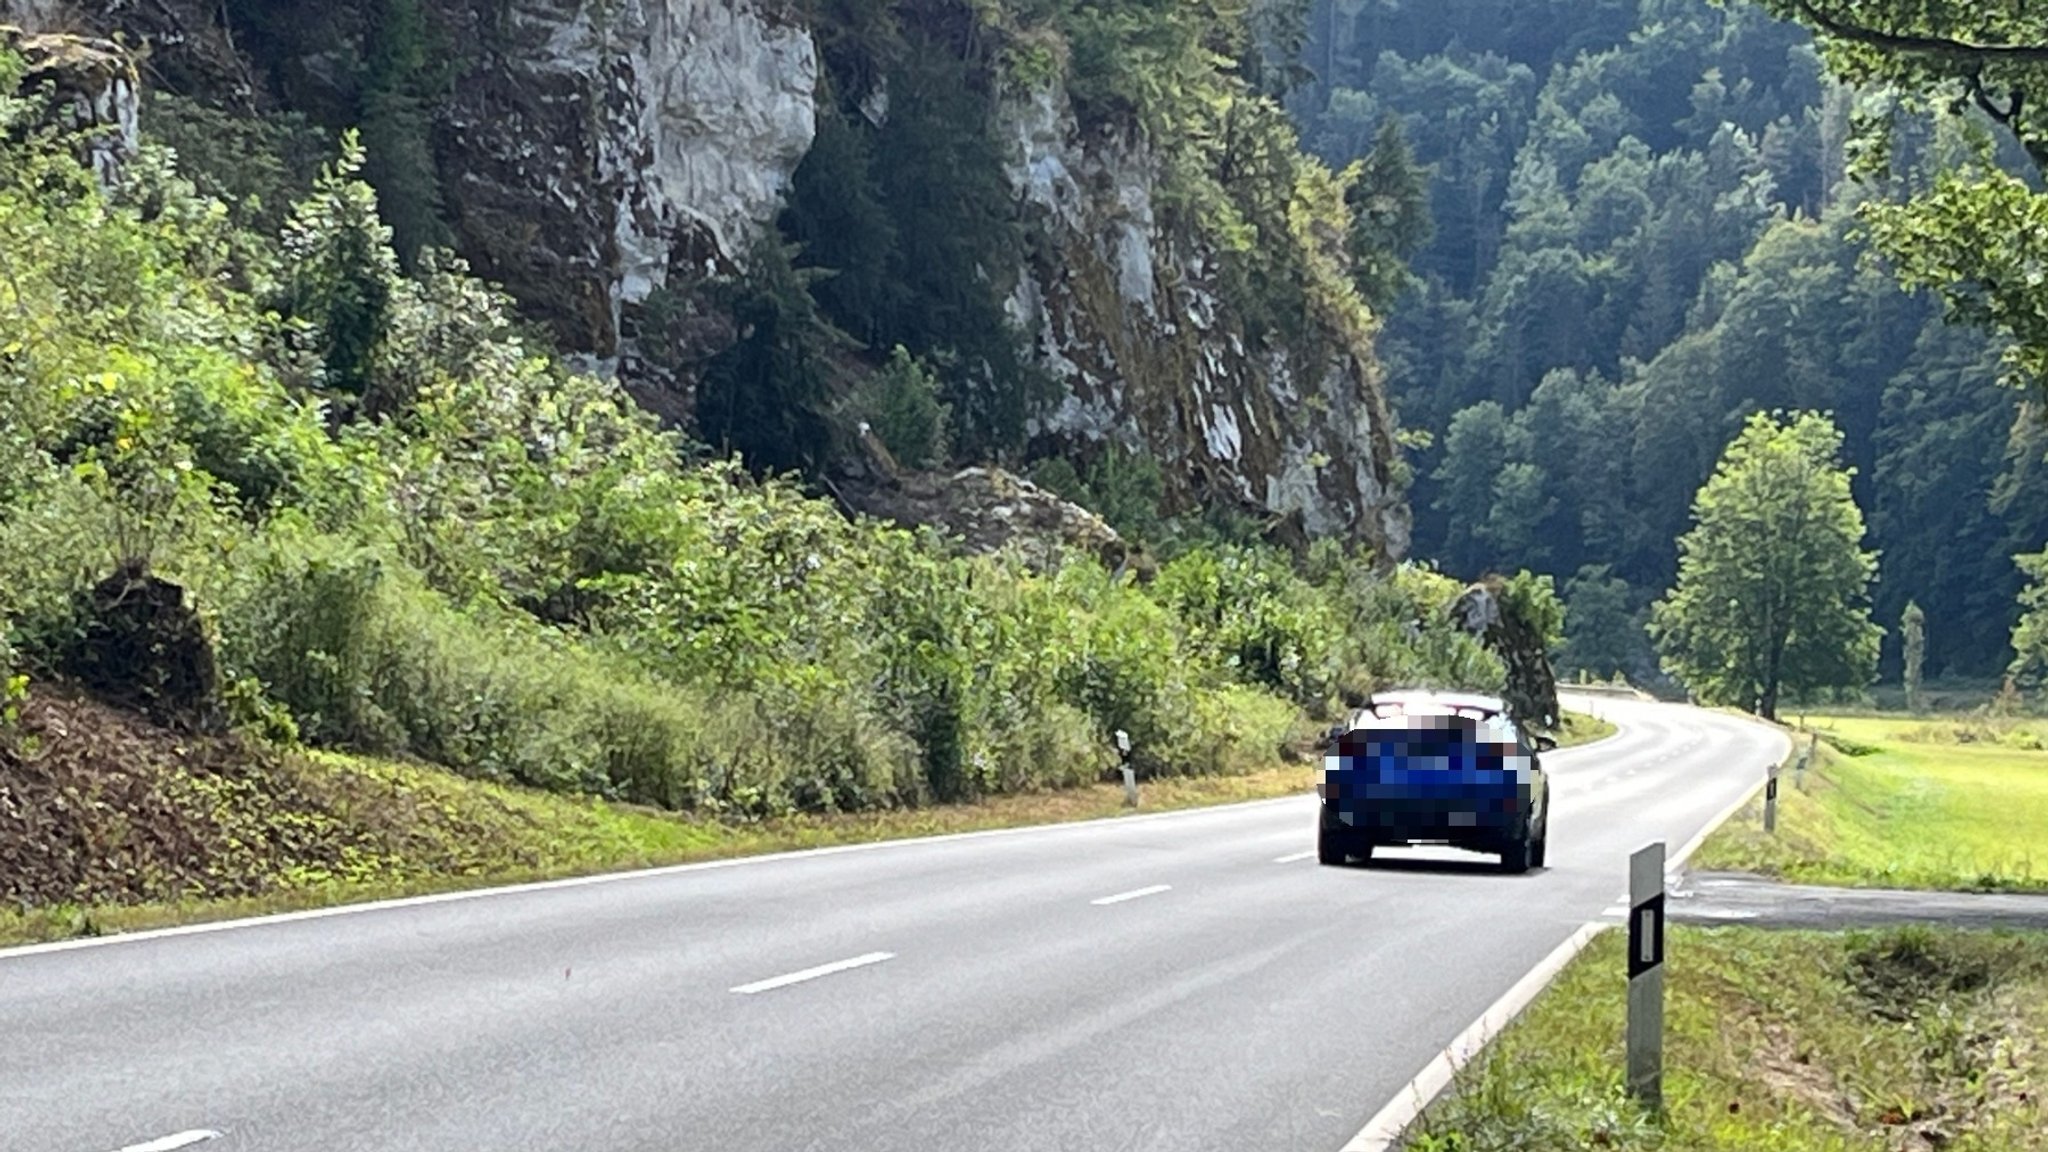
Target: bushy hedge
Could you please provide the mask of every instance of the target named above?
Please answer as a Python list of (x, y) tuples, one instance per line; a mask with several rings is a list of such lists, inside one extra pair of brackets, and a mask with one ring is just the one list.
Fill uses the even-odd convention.
[(1193, 548), (1147, 588), (1082, 556), (1040, 573), (1006, 556), (958, 557), (932, 537), (845, 516), (789, 479), (762, 480), (659, 429), (614, 383), (575, 374), (522, 338), (505, 302), (444, 253), (423, 252), (414, 274), (400, 273), (351, 144), (272, 237), (196, 191), (161, 152), (144, 156), (105, 194), (59, 140), (9, 131), (26, 123), (19, 104), (1, 108), (0, 215), (8, 262), (0, 302), (0, 638), (23, 666), (44, 673), (79, 625), (77, 593), (123, 558), (141, 557), (188, 589), (211, 624), (237, 717), (276, 738), (415, 756), (468, 774), (731, 815), (919, 804), (1092, 781), (1115, 764), (1110, 733), (1131, 733), (1145, 774), (1242, 771), (1271, 759), (1341, 695), (1395, 679), (1485, 683), (1499, 668), (1441, 619), (1455, 585), (1412, 567), (1388, 574), (1326, 545), (1305, 571), (1258, 547)]

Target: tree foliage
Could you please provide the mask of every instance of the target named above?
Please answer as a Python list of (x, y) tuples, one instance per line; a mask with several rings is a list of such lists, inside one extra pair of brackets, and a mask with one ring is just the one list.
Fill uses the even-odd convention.
[(2048, 251), (2048, 214), (2039, 192), (2014, 169), (2027, 168), (2036, 182), (2048, 170), (2048, 14), (2014, 2), (1983, 4), (1944, 0), (1764, 0), (1766, 8), (1815, 31), (1830, 69), (1851, 85), (1894, 94), (1894, 108), (1867, 116), (1860, 127), (1861, 171), (1876, 177), (1889, 173), (1911, 113), (1942, 112), (1964, 125), (1990, 127), (2024, 160), (2000, 155), (1989, 138), (1972, 138), (1964, 159), (1904, 203), (1870, 203), (1864, 209), (1874, 243), (1892, 260), (1906, 284), (1939, 291), (1953, 318), (1980, 325), (2011, 338), (2007, 360), (2015, 378), (2037, 388), (2048, 387), (2048, 316), (2040, 306), (2041, 260)]
[(1566, 587), (1565, 643), (1558, 663), (1565, 678), (1582, 674), (1604, 681), (1633, 673), (1641, 666), (1640, 626), (1630, 603), (1630, 589), (1627, 582), (1611, 575), (1607, 566), (1589, 566), (1581, 568)]
[[(2040, 438), (2022, 417), (2035, 398), (2000, 386), (2048, 347), (2032, 270), (2046, 261), (2025, 150), (1955, 81), (1885, 92), (1905, 72), (1829, 74), (1840, 47), (1753, 4), (1382, 1), (1368, 5), (1318, 2), (1309, 22), (1317, 80), (1294, 101), (1309, 146), (1335, 166), (1367, 162), (1384, 122), (1398, 123), (1425, 178), (1432, 234), (1412, 257), (1410, 286), (1391, 303), (1379, 346), (1414, 459), (1415, 548), (1465, 576), (1525, 566), (1559, 577), (1604, 566), (1635, 612), (1673, 581), (1692, 498), (1751, 413), (1780, 407), (1832, 412), (1882, 566), (1874, 610), (1896, 621), (1909, 589), (1943, 626), (1927, 637), (1926, 676), (1991, 674), (2005, 665), (2022, 577), (2009, 558), (2047, 540)], [(1812, 1), (1836, 14), (1968, 26), (1970, 6)], [(1632, 613), (1599, 613), (1617, 632), (1599, 646), (1654, 673)], [(1981, 41), (2025, 15), (2007, 6), (1968, 30)], [(1897, 647), (1886, 652), (1886, 676), (1898, 675)]]
[(1680, 561), (1677, 586), (1653, 608), (1651, 630), (1667, 668), (1706, 702), (1735, 705), (1774, 719), (1782, 699), (1804, 700), (1825, 689), (1863, 687), (1874, 674), (1881, 630), (1870, 621), (1867, 598), (1877, 559), (1862, 549), (1863, 520), (1850, 492), (1850, 472), (1838, 464), (1842, 435), (1826, 417), (1809, 413), (1784, 420), (1760, 413), (1747, 422), (1694, 502), (1695, 527), (1679, 541)]

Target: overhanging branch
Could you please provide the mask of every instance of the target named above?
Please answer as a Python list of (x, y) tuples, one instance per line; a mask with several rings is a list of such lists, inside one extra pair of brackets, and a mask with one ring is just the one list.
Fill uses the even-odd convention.
[(1897, 53), (1927, 56), (1962, 62), (2048, 63), (2048, 45), (2002, 44), (1982, 44), (1949, 37), (1884, 31), (1852, 23), (1827, 11), (1812, 0), (1791, 0), (1794, 7), (1815, 27), (1831, 36)]

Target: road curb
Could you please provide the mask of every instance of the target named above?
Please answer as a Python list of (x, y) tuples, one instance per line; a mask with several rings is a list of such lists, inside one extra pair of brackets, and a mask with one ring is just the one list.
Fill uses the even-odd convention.
[(1397, 1147), (1409, 1127), (1472, 1059), (1482, 1053), (1489, 1042), (1514, 1020), (1597, 936), (1614, 925), (1595, 921), (1584, 924), (1533, 968), (1442, 1051), (1345, 1145), (1341, 1152), (1382, 1152)]

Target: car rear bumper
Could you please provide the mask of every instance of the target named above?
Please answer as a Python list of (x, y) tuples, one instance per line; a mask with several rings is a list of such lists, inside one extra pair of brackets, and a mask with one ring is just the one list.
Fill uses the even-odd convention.
[(1324, 828), (1365, 842), (1394, 845), (1408, 843), (1497, 844), (1524, 839), (1528, 828), (1528, 804), (1519, 796), (1468, 797), (1407, 797), (1325, 800), (1322, 806)]

